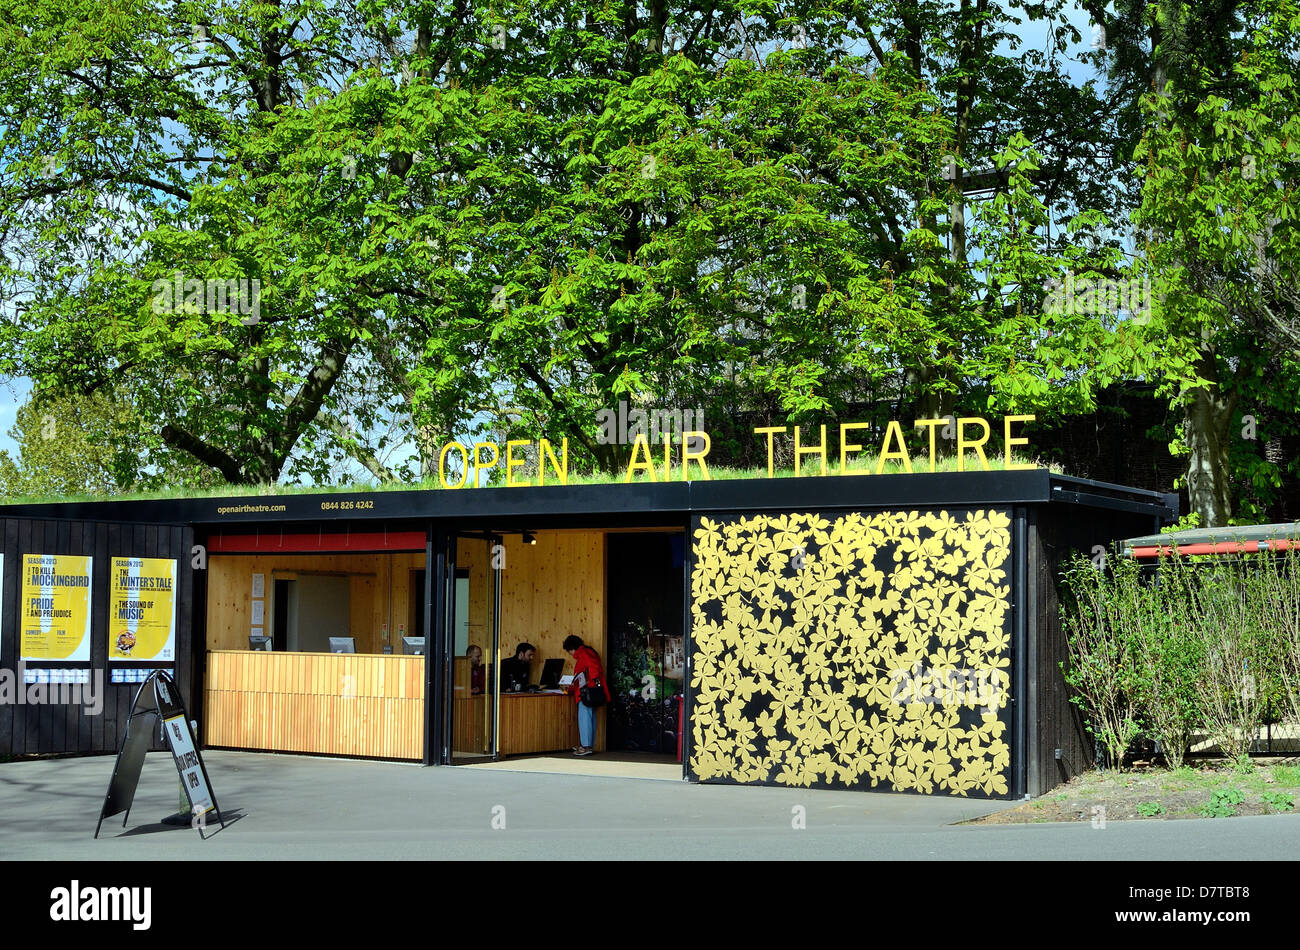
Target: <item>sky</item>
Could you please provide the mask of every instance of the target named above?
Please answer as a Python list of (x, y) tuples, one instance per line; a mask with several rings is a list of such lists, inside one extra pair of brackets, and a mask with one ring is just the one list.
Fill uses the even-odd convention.
[[(28, 400), (31, 390), (30, 380), (19, 378), (10, 380), (0, 380), (0, 449), (17, 457), (17, 446), (9, 433), (15, 422), (17, 409)], [(1046, 26), (1041, 22), (1024, 23), (1019, 34), (1023, 42), (1019, 52), (1023, 54), (1026, 49), (1045, 49), (1047, 40)], [(1068, 13), (1068, 20), (1079, 32), (1083, 39), (1084, 49), (1091, 42), (1092, 34), (1088, 13), (1074, 5)], [(1093, 69), (1075, 60), (1067, 60), (1067, 72), (1072, 82), (1081, 83), (1095, 74)], [(1011, 53), (1010, 49), (1004, 49), (1003, 53)]]

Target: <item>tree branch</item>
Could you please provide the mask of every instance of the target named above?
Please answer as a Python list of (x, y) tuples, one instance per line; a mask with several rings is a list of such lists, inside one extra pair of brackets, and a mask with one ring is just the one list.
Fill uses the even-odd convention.
[(236, 484), (247, 482), (244, 467), (228, 453), (207, 443), (186, 431), (170, 425), (164, 425), (160, 434), (165, 443), (192, 456), (202, 463), (218, 470), (227, 481)]

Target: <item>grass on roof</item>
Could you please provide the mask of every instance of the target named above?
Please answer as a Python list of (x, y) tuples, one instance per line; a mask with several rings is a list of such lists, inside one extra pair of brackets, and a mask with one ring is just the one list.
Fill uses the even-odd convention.
[[(73, 495), (27, 495), (0, 499), (0, 504), (12, 505), (115, 501), (139, 501), (187, 498), (214, 498), (389, 491), (444, 490), (436, 478), (410, 483), (359, 483), (332, 485), (273, 484), (253, 485), (227, 485), (199, 488), (176, 486), (158, 490), (114, 495), (77, 494)], [(768, 478), (766, 466), (743, 468), (709, 465), (708, 471), (712, 480)], [(624, 484), (624, 473), (580, 472), (571, 469), (568, 475), (568, 485)], [(876, 460), (860, 454), (847, 465), (846, 475), (876, 475)], [(815, 459), (796, 476), (792, 467), (774, 469), (773, 478), (819, 477), (820, 467)], [(1056, 474), (1065, 474), (1058, 464), (1048, 464), (1025, 456), (1015, 455), (1012, 463), (1048, 469)], [(935, 472), (954, 472), (958, 470), (956, 457), (936, 459)], [(884, 465), (879, 474), (904, 474), (908, 469), (900, 462), (891, 460)], [(989, 454), (989, 470), (1006, 471), (1005, 459), (1002, 454)], [(928, 474), (928, 459), (913, 459), (911, 471), (915, 474)], [(504, 473), (495, 469), (490, 473), (498, 478), (479, 487), (504, 487)], [(966, 471), (981, 471), (982, 467), (976, 458), (968, 456)], [(828, 463), (828, 477), (837, 477), (840, 473), (837, 459)], [(699, 466), (691, 464), (691, 480), (702, 480)], [(638, 484), (650, 481), (646, 474), (639, 472), (631, 479)], [(671, 481), (681, 481), (681, 467), (674, 465)], [(546, 485), (558, 484), (552, 471), (548, 468)]]

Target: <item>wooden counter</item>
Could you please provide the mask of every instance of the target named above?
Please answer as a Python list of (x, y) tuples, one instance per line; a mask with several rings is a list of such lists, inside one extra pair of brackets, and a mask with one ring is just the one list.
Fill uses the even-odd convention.
[(462, 696), (458, 691), (453, 702), (453, 754), (464, 754), (483, 755), (489, 751), (490, 731), (487, 717), (487, 698), (484, 694)]
[[(503, 756), (530, 753), (568, 751), (579, 742), (576, 704), (572, 696), (565, 694), (522, 693), (518, 694), (501, 694), (501, 723), (498, 739), (499, 754)], [(598, 711), (595, 748), (603, 751), (605, 746), (604, 711)]]
[(207, 745), (233, 748), (408, 759), (421, 759), (423, 752), (424, 687), (425, 664), (424, 656), (309, 653), (217, 650), (208, 652), (205, 685), (204, 741)]
[[(207, 656), (203, 742), (215, 747), (411, 759), (423, 757), (424, 656), (241, 651), (210, 651)], [(502, 694), (499, 751), (502, 756), (569, 750), (578, 743), (576, 704), (568, 694)], [(454, 747), (457, 752), (486, 751), (491, 740), (486, 713), (491, 696), (455, 694)], [(605, 711), (598, 711), (595, 749), (605, 749)]]

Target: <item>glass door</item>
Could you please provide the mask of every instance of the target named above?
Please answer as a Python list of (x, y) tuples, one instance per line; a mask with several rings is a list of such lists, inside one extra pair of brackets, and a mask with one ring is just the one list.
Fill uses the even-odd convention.
[(450, 736), (451, 764), (463, 764), (490, 760), (495, 757), (499, 696), (499, 677), (495, 675), (500, 644), (500, 538), (489, 534), (462, 534), (453, 536), (447, 576), (447, 667), (451, 673), (451, 688), (448, 692), (447, 722)]

